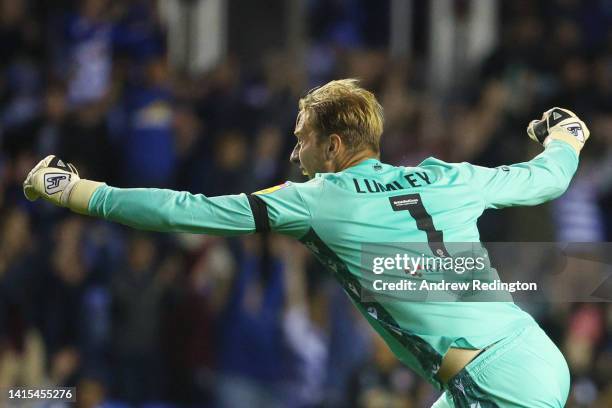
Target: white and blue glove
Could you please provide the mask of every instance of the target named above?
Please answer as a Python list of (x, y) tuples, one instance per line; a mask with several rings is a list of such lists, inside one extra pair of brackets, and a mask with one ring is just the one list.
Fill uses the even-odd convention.
[(88, 204), (92, 194), (102, 183), (81, 179), (75, 167), (71, 164), (67, 163), (55, 156), (50, 155), (38, 163), (29, 173), (23, 184), (24, 194), (28, 200), (34, 201), (41, 197), (46, 200), (58, 206), (69, 208), (76, 212), (83, 214), (87, 214)]
[(544, 112), (541, 120), (535, 120), (531, 121), (527, 129), (529, 137), (545, 146), (553, 140), (561, 140), (569, 144), (579, 153), (590, 135), (590, 131), (584, 122), (577, 117), (574, 113), (566, 109), (556, 107)]

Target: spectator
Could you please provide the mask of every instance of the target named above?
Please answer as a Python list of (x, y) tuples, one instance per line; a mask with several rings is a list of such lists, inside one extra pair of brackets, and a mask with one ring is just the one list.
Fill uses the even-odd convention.
[(124, 167), (127, 184), (134, 186), (168, 187), (175, 174), (176, 161), (174, 140), (172, 96), (168, 87), (168, 68), (163, 57), (157, 56), (147, 61), (143, 68), (145, 79), (143, 83), (136, 83), (129, 87), (125, 96), (126, 121), (125, 132), (121, 137), (121, 145), (124, 150)]
[(128, 261), (115, 276), (112, 285), (112, 291), (114, 313), (113, 326), (114, 351), (116, 388), (118, 396), (133, 403), (158, 400), (163, 394), (161, 376), (160, 346), (161, 336), (160, 330), (162, 301), (167, 284), (158, 266), (159, 259), (156, 259), (156, 243), (148, 237), (136, 234), (130, 239)]
[(81, 2), (78, 11), (67, 16), (64, 22), (62, 44), (61, 59), (56, 61), (58, 72), (68, 73), (68, 95), (69, 103), (73, 106), (98, 102), (107, 97), (110, 90), (113, 58), (112, 53), (112, 40), (113, 22), (109, 18), (108, 7), (110, 3), (106, 0), (86, 0)]

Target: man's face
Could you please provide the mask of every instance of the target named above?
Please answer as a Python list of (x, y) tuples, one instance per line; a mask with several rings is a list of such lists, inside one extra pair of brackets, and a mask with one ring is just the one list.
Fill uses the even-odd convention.
[(326, 144), (320, 142), (318, 137), (310, 122), (308, 113), (304, 111), (300, 111), (297, 118), (296, 125), (294, 133), (297, 138), (297, 142), (291, 154), (290, 160), (292, 163), (299, 164), (302, 173), (312, 179), (315, 175), (315, 173), (330, 172), (330, 164), (325, 159), (325, 154)]

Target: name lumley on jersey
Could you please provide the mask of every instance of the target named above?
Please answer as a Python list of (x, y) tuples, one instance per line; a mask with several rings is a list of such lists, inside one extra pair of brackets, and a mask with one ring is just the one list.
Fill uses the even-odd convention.
[[(555, 198), (565, 191), (578, 166), (578, 156), (572, 147), (561, 141), (553, 141), (541, 154), (528, 162), (494, 168), (485, 168), (466, 163), (449, 163), (430, 157), (415, 167), (395, 167), (371, 158), (339, 173), (324, 173), (305, 183), (288, 183), (249, 195), (244, 194), (214, 197), (159, 189), (120, 189), (104, 186), (97, 189), (89, 203), (90, 214), (145, 230), (203, 233), (229, 236), (271, 230), (296, 238), (303, 242), (342, 285), (353, 302), (368, 321), (382, 336), (400, 360), (437, 387), (442, 387), (435, 377), (443, 357), (450, 347), (482, 349), (527, 326), (536, 324), (530, 315), (511, 302), (453, 302), (431, 301), (423, 302), (364, 299), (360, 294), (363, 284), (363, 243), (426, 243), (434, 256), (444, 250), (444, 242), (479, 243), (477, 220), (485, 209), (521, 205), (536, 205)], [(389, 275), (381, 274), (376, 277), (383, 280)]]

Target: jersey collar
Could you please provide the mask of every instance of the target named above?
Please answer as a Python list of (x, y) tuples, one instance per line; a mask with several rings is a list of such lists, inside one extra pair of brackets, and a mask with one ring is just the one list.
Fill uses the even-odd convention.
[(348, 172), (350, 173), (360, 171), (369, 167), (375, 170), (382, 169), (382, 165), (381, 161), (375, 158), (370, 158), (362, 161), (357, 164), (347, 168), (339, 172), (335, 173), (316, 173), (315, 178), (319, 177), (323, 177), (326, 175), (343, 173)]

